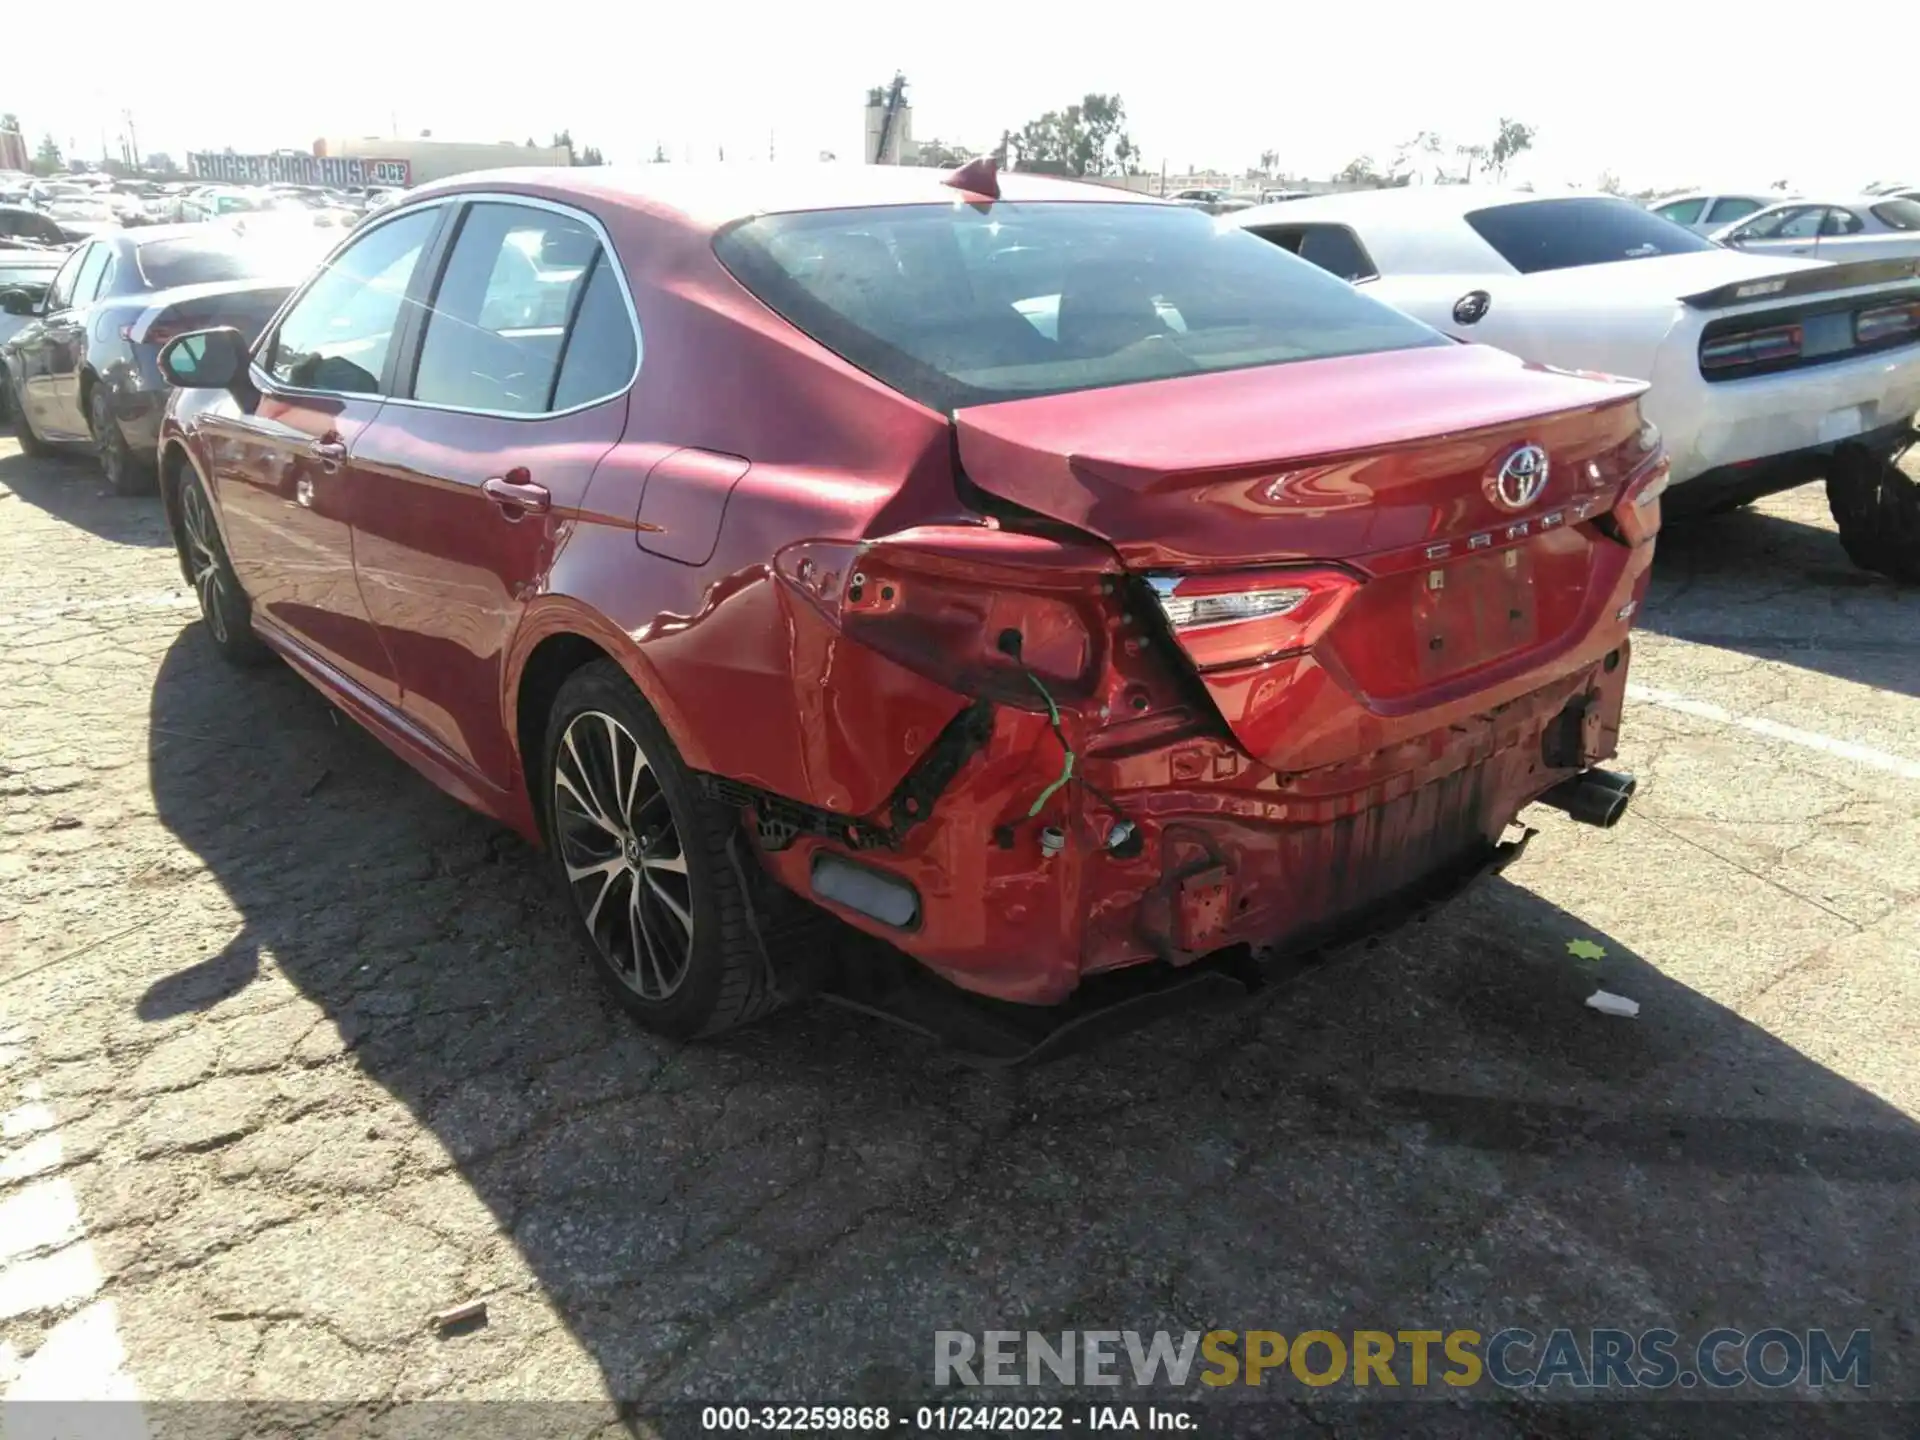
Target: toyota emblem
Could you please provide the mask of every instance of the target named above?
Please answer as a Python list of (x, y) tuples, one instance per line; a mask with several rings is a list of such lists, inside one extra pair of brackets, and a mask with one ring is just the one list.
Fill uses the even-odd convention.
[(1494, 505), (1504, 510), (1516, 512), (1527, 508), (1537, 500), (1546, 487), (1549, 471), (1549, 461), (1546, 452), (1539, 445), (1525, 444), (1510, 453), (1485, 483), (1485, 494)]

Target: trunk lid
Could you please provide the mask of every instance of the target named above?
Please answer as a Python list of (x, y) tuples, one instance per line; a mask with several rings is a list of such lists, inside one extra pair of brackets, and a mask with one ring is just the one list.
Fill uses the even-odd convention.
[(1640, 382), (1573, 374), (1531, 365), (1488, 347), (1449, 345), (1226, 372), (964, 408), (954, 414), (960, 460), (969, 480), (986, 492), (1102, 538), (1137, 570), (1209, 568), (1351, 558), (1471, 535), (1518, 518), (1487, 494), (1488, 468), (1519, 444), (1540, 444), (1551, 460), (1547, 485), (1531, 508), (1544, 510), (1619, 483), (1622, 446), (1638, 432)]
[[(1249, 754), (1280, 767), (1302, 744), (1298, 727), (1275, 724), (1289, 703), (1280, 695), (1316, 670), (1382, 716), (1407, 714), (1509, 681), (1584, 639), (1618, 578), (1628, 548), (1585, 521), (1604, 516), (1651, 459), (1636, 403), (1644, 384), (1538, 368), (1486, 347), (1457, 345), (1263, 368), (963, 409), (954, 416), (965, 475), (983, 491), (1105, 539), (1130, 569), (1164, 586), (1247, 588), (1302, 583), (1349, 589), (1324, 607), (1330, 618), (1294, 634), (1272, 621), (1221, 641), (1222, 628), (1183, 631), (1168, 608), (1171, 633)], [(1531, 445), (1547, 452), (1547, 483), (1518, 506), (1497, 494), (1505, 462)], [(1303, 618), (1323, 598), (1302, 602)]]

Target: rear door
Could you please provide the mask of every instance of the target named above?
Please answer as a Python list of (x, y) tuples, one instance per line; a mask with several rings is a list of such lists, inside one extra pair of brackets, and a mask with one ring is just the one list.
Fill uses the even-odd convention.
[(355, 521), (356, 565), (372, 618), (397, 668), (404, 712), (454, 756), (498, 789), (511, 783), (515, 755), (502, 710), (504, 655), (526, 606), (544, 584), (560, 537), (582, 503), (595, 466), (620, 438), (639, 357), (638, 331), (623, 277), (597, 222), (582, 212), (518, 197), (480, 198), (464, 206), (432, 291), (432, 303), (409, 339), (406, 380), (359, 440), (354, 457), (367, 478)]
[(392, 664), (381, 648), (354, 577), (351, 520), (366, 483), (354, 449), (380, 408), (390, 383), (406, 312), (446, 209), (430, 205), (410, 210), (362, 232), (314, 278), (255, 349), (253, 374), (261, 396), (251, 407), (222, 403), (200, 419), (230, 557), (257, 610), (350, 684), (391, 706), (399, 699)]

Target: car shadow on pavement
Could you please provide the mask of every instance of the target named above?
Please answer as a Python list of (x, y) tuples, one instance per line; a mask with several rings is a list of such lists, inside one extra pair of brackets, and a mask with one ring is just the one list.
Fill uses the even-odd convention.
[[(354, 1334), (396, 1289), (416, 1304), (363, 1363), (398, 1395), (553, 1395), (582, 1382), (537, 1335), (569, 1333), (609, 1395), (640, 1404), (795, 1399), (896, 1405), (930, 1398), (936, 1329), (1455, 1329), (1670, 1326), (1691, 1340), (1713, 1326), (1872, 1329), (1875, 1395), (1920, 1397), (1911, 1362), (1920, 1130), (1897, 1110), (1519, 885), (1490, 881), (1433, 917), (1229, 1008), (1190, 1012), (1046, 1067), (988, 1071), (964, 1065), (877, 1021), (814, 1004), (715, 1043), (676, 1047), (636, 1031), (601, 996), (527, 847), (435, 792), (284, 668), (233, 673), (191, 625), (166, 654), (151, 699), (150, 781), (159, 819), (225, 888), (244, 929), (224, 950), (151, 984), (128, 1020), (233, 1031), (311, 1002), (325, 1018), (287, 1031), (266, 1131), (235, 1141), (221, 1170), (239, 1208), (252, 1188), (300, 1189), (305, 1225), (266, 1231), (210, 1261), (205, 1284), (239, 1311), (295, 1315)], [(1451, 1405), (1396, 1413), (1396, 1427), (1480, 1434), (1652, 1433), (1572, 1406), (1509, 1403), (1462, 1423)], [(425, 1310), (488, 1297), (490, 1325), (456, 1339), (420, 1335)], [(1597, 984), (1640, 1002), (1637, 1019), (1609, 1018), (1583, 1006)], [(1301, 1425), (1276, 1397), (1264, 1434)], [(327, 1289), (315, 1267), (353, 1277)]]
[[(1853, 566), (1833, 530), (1782, 515), (1749, 509), (1669, 523), (1659, 535), (1652, 586), (1637, 627), (1671, 638), (1729, 650), (1908, 695), (1920, 695), (1920, 616), (1911, 593), (1893, 582)], [(1798, 509), (1810, 498), (1825, 517), (1824, 489), (1818, 485), (1791, 494)]]
[(170, 546), (172, 542), (158, 496), (118, 497), (111, 492), (96, 460), (84, 451), (62, 449), (49, 458), (31, 458), (18, 451), (0, 456), (0, 484), (18, 501), (34, 506), (58, 519), (114, 543), (148, 546)]

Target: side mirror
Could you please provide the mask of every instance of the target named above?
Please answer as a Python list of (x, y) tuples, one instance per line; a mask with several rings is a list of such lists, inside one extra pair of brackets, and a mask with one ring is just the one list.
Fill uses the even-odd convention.
[(28, 316), (36, 314), (38, 308), (31, 293), (25, 289), (17, 286), (0, 289), (0, 311), (11, 315)]
[(169, 384), (178, 388), (223, 389), (240, 396), (253, 390), (249, 376), (249, 342), (238, 329), (224, 327), (188, 333), (175, 338), (162, 347), (157, 358), (158, 369)]

